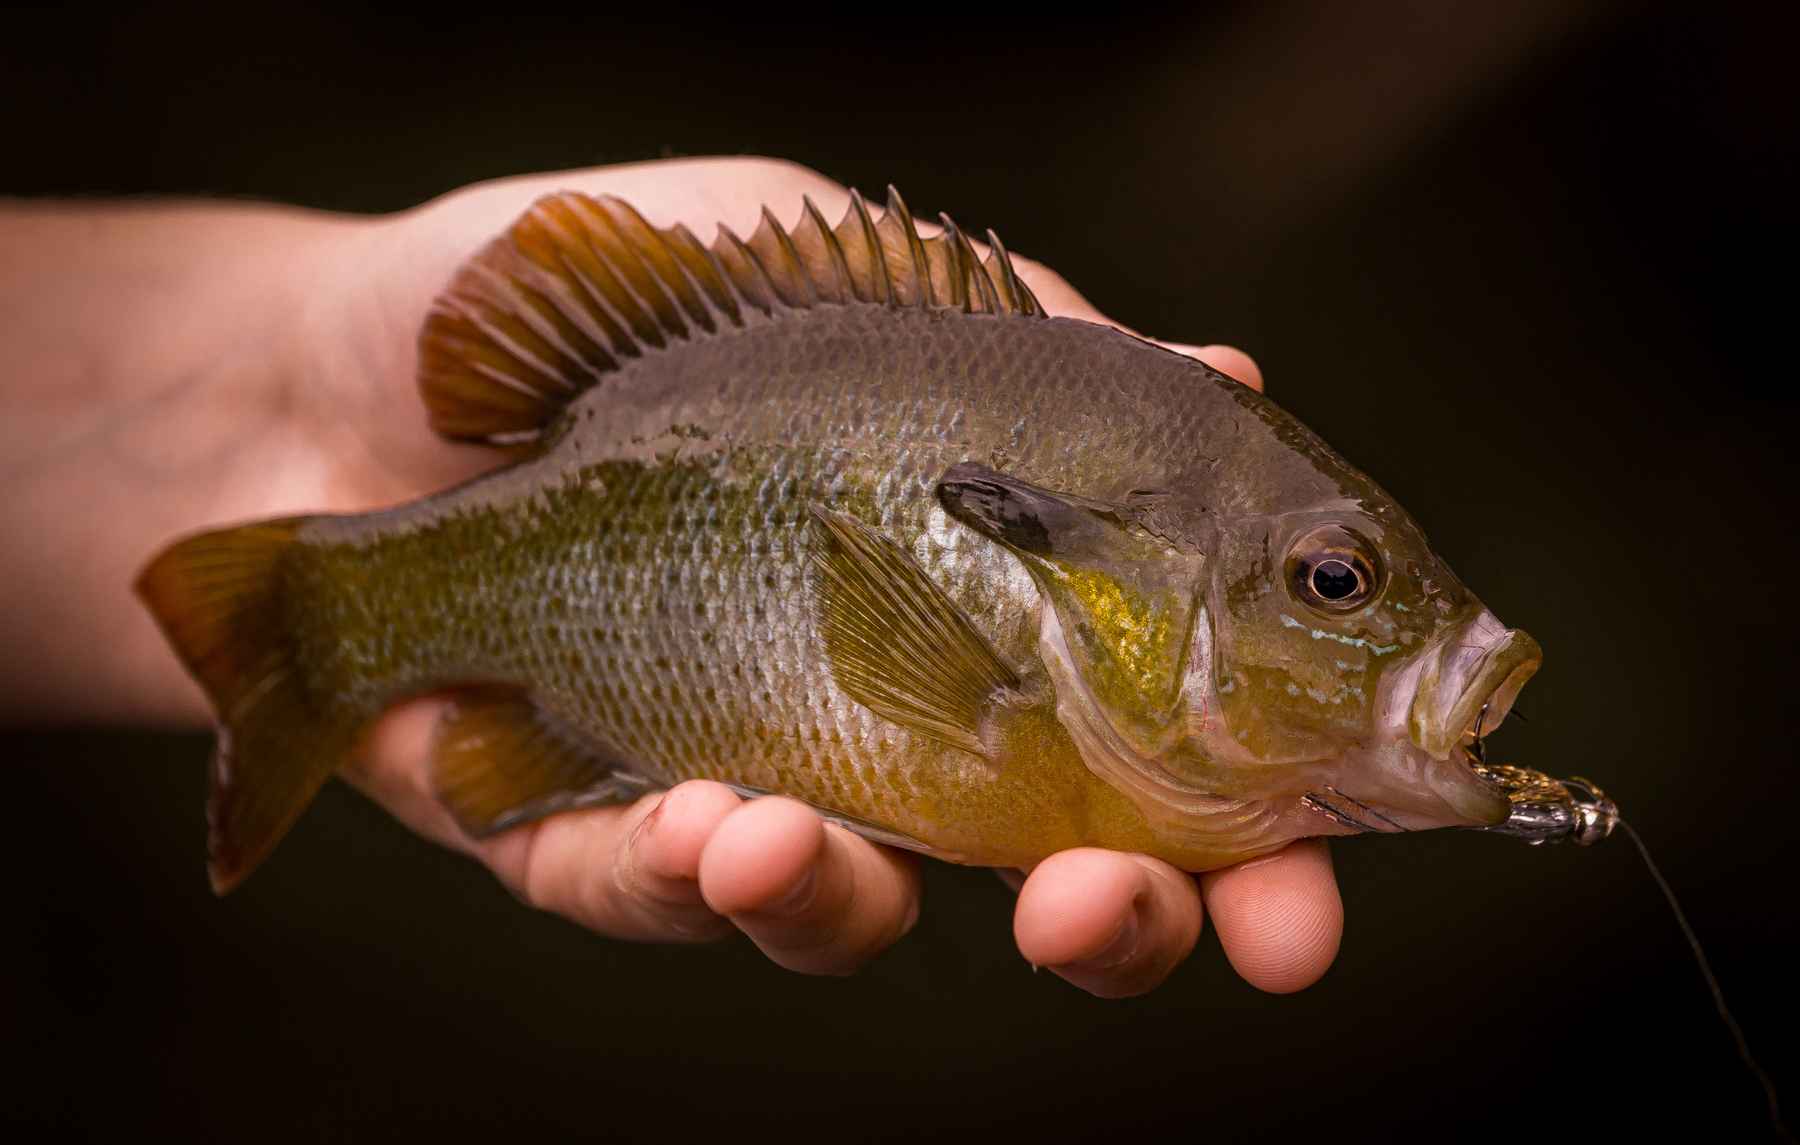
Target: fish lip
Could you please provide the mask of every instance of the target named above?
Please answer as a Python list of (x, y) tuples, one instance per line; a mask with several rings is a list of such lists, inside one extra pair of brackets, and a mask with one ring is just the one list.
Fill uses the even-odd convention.
[(1467, 756), (1473, 758), (1472, 745), (1497, 729), (1510, 713), (1520, 692), (1542, 665), (1542, 652), (1534, 638), (1519, 630), (1511, 630), (1504, 645), (1490, 653), (1482, 669), (1453, 709), (1452, 721), (1466, 718), (1466, 723), (1450, 725), (1463, 727), (1456, 746)]
[(1410, 739), (1431, 756), (1441, 759), (1455, 758), (1462, 762), (1469, 746), (1474, 743), (1477, 721), (1483, 738), (1499, 727), (1511, 710), (1520, 691), (1542, 665), (1542, 651), (1536, 640), (1523, 630), (1507, 629), (1485, 609), (1439, 650), (1414, 698), (1410, 718)]

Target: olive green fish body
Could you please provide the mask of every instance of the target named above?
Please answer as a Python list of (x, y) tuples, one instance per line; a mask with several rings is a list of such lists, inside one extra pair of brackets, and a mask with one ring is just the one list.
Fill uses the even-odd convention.
[(1535, 643), (1500, 624), (1456, 579), (1393, 500), (1279, 407), (1200, 363), (1102, 326), (1045, 317), (995, 238), (985, 263), (955, 227), (923, 240), (896, 195), (878, 222), (858, 198), (834, 230), (811, 207), (791, 231), (766, 219), (748, 243), (725, 231), (709, 249), (682, 228), (655, 229), (619, 200), (551, 195), (469, 263), (440, 298), (420, 337), (420, 392), (440, 433), (519, 452), (512, 466), (416, 503), (365, 516), (293, 518), (204, 534), (175, 544), (148, 567), (138, 587), (220, 715), (210, 815), (214, 885), (230, 888), (267, 854), (381, 710), (408, 696), (449, 692), (457, 701), (433, 748), (433, 789), (472, 835), (699, 777), (799, 798), (874, 838), (970, 863), (1022, 865), (1080, 843), (1150, 853), (1201, 871), (1308, 836), (1499, 823), (1510, 813), (1506, 793), (1472, 768), (1466, 745), (1498, 723), (1539, 661)]

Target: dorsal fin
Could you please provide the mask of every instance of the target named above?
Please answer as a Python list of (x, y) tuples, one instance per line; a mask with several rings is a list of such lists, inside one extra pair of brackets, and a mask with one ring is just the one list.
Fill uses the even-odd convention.
[(1043, 311), (991, 231), (986, 262), (947, 215), (940, 235), (922, 239), (899, 193), (890, 187), (887, 207), (877, 222), (855, 191), (843, 219), (832, 229), (809, 198), (795, 226), (785, 229), (767, 208), (748, 242), (723, 226), (710, 249), (684, 227), (654, 228), (624, 200), (564, 191), (539, 199), (508, 231), (469, 260), (437, 300), (421, 331), (419, 384), (434, 428), (448, 438), (509, 444), (535, 439), (569, 402), (629, 358), (746, 324), (752, 310), (766, 315), (833, 304), (953, 308), (967, 312), (1042, 316)]

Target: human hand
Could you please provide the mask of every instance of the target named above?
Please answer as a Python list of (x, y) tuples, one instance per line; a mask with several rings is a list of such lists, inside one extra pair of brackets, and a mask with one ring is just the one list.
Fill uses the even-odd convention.
[[(258, 298), (269, 337), (225, 358), (194, 351), (210, 367), (132, 402), (106, 424), (105, 449), (75, 465), (96, 504), (116, 506), (144, 493), (143, 472), (152, 469), (146, 512), (104, 520), (92, 606), (57, 622), (60, 593), (45, 591), (40, 631), (55, 634), (117, 611), (115, 656), (95, 669), (113, 674), (123, 711), (198, 718), (205, 706), (124, 590), (138, 562), (175, 532), (295, 512), (359, 511), (416, 498), (496, 464), (493, 452), (442, 440), (429, 431), (414, 385), (416, 335), (430, 303), (465, 258), (505, 228), (539, 195), (564, 188), (623, 196), (659, 226), (683, 221), (703, 236), (719, 221), (749, 234), (763, 204), (792, 219), (806, 193), (834, 218), (848, 192), (813, 172), (781, 162), (733, 159), (662, 162), (520, 178), (476, 185), (401, 214), (357, 221), (278, 211), (247, 223), (253, 233), (229, 265), (281, 275), (281, 288)], [(799, 802), (775, 797), (746, 801), (719, 784), (696, 782), (625, 805), (564, 813), (481, 842), (465, 837), (430, 793), (427, 755), (441, 705), (429, 700), (405, 705), (382, 720), (345, 777), (422, 835), (477, 858), (524, 900), (615, 938), (697, 942), (742, 930), (777, 964), (810, 973), (848, 973), (907, 932), (920, 909), (917, 861), (826, 823)], [(1209, 911), (1228, 958), (1250, 983), (1274, 991), (1298, 989), (1321, 975), (1337, 951), (1342, 912), (1324, 844), (1313, 842), (1197, 879), (1151, 858), (1081, 848), (1054, 856), (1020, 879), (1014, 927), (1021, 954), (1096, 995), (1123, 996), (1153, 989), (1190, 953)], [(1050, 270), (1016, 257), (1017, 268), (1050, 313), (1109, 322)], [(29, 474), (22, 505), (47, 523), (71, 508), (55, 466)], [(1254, 362), (1229, 347), (1176, 347), (1251, 385), (1262, 385)], [(199, 272), (229, 325), (236, 299), (205, 266)], [(55, 591), (56, 562), (23, 568)]]

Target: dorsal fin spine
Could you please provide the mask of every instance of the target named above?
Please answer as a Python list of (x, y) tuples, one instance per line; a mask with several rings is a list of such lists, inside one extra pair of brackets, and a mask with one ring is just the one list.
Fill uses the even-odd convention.
[(997, 313), (1002, 309), (998, 293), (986, 269), (981, 263), (970, 241), (964, 233), (957, 231), (957, 239), (970, 279), (975, 285), (981, 304), (980, 309), (987, 313)]
[(673, 244), (688, 256), (683, 261), (684, 269), (694, 278), (717, 312), (727, 318), (732, 325), (742, 325), (742, 317), (724, 270), (716, 256), (701, 243), (684, 224), (678, 224), (667, 232)]
[(1042, 316), (1043, 312), (1034, 295), (1016, 273), (1010, 254), (996, 233), (991, 228), (986, 232), (991, 250), (989, 261), (991, 266), (996, 263), (1011, 296), (1009, 300), (1020, 313), (1035, 317)]
[(878, 231), (869, 213), (866, 202), (859, 191), (852, 189), (850, 193), (851, 202), (850, 211), (856, 215), (867, 246), (872, 267), (871, 282), (872, 294), (868, 301), (889, 305), (894, 303), (892, 280)]
[(762, 223), (759, 229), (767, 228), (780, 253), (786, 276), (791, 279), (796, 296), (787, 300), (791, 306), (799, 308), (811, 308), (819, 303), (819, 294), (816, 284), (808, 273), (790, 234), (774, 216), (771, 210), (765, 205), (762, 210)]
[(803, 218), (811, 224), (826, 253), (835, 283), (835, 289), (831, 292), (832, 300), (847, 303), (857, 298), (846, 256), (835, 234), (826, 222), (813, 200), (808, 195), (803, 197)]
[(916, 304), (929, 307), (937, 304), (931, 288), (929, 265), (922, 241), (918, 233), (910, 212), (896, 188), (890, 184), (888, 191), (888, 215), (896, 219), (910, 258), (915, 291), (914, 300)]
[[(939, 215), (946, 234), (950, 238), (954, 267), (953, 278), (957, 285), (958, 300), (964, 313), (973, 313), (975, 300), (979, 295), (986, 302), (987, 297), (975, 283), (977, 279), (991, 291), (991, 284), (986, 282), (986, 277), (965, 236), (946, 212)], [(991, 311), (993, 307), (987, 306), (985, 310)]]
[(751, 294), (752, 285), (744, 280), (745, 276), (728, 274), (732, 281), (767, 315), (772, 314), (776, 305), (781, 302), (780, 295), (772, 278), (755, 252), (727, 226), (721, 225), (719, 229), (721, 240), (729, 244), (728, 248), (756, 278), (754, 289), (761, 294), (760, 299)]
[(943, 238), (949, 239), (949, 245), (942, 250), (949, 256), (949, 272), (950, 296), (944, 303), (968, 314), (968, 267), (963, 265), (963, 238), (948, 214), (939, 214), (938, 219), (943, 227)]

